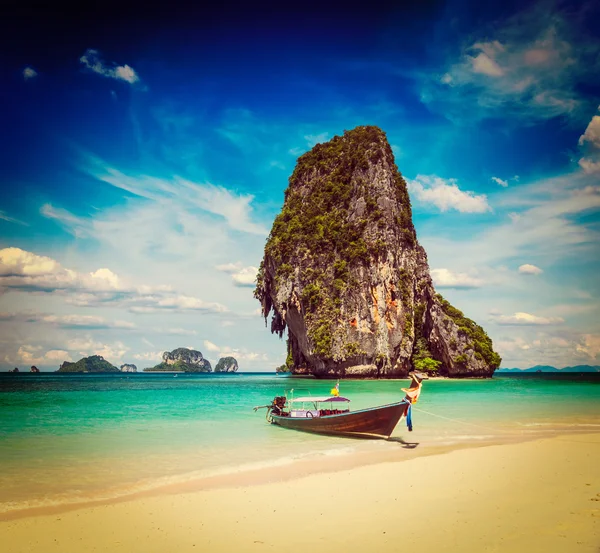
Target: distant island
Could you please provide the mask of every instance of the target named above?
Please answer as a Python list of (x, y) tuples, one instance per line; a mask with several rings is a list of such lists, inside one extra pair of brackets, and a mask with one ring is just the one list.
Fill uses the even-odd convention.
[(220, 358), (215, 367), (214, 372), (217, 373), (228, 373), (237, 372), (239, 367), (237, 361), (234, 357), (228, 356)]
[[(211, 373), (212, 369), (210, 362), (204, 358), (200, 351), (181, 347), (169, 352), (164, 352), (162, 356), (163, 361), (154, 367), (143, 368), (143, 372), (175, 372), (198, 373)], [(138, 369), (135, 364), (125, 363), (118, 368), (99, 355), (93, 355), (74, 362), (64, 361), (56, 372), (65, 373), (137, 373)], [(219, 358), (214, 372), (225, 373), (236, 373), (239, 368), (238, 361), (232, 356)], [(40, 372), (36, 367), (32, 367), (31, 372)], [(21, 372), (16, 367), (13, 372)]]
[(121, 370), (107, 361), (101, 355), (93, 355), (88, 357), (85, 357), (76, 362), (69, 362), (67, 361), (63, 362), (57, 372), (62, 373), (117, 373)]
[(181, 347), (169, 352), (164, 352), (162, 356), (163, 361), (156, 366), (143, 369), (146, 372), (203, 372), (207, 373), (213, 371), (209, 361), (205, 359), (200, 351), (190, 349)]
[(600, 366), (581, 365), (564, 367), (565, 368), (557, 368), (553, 366), (541, 365), (537, 365), (526, 369), (512, 368), (502, 368), (495, 371), (498, 373), (573, 373), (588, 372), (592, 373), (596, 372), (600, 372)]
[[(164, 352), (162, 356), (163, 361), (156, 366), (143, 369), (144, 372), (175, 372), (198, 373), (208, 373), (212, 372), (212, 367), (209, 361), (205, 359), (200, 351), (187, 348), (181, 347), (169, 352)], [(239, 367), (237, 360), (233, 357), (229, 356), (220, 358), (215, 367), (215, 372), (224, 373), (232, 373), (237, 372)]]

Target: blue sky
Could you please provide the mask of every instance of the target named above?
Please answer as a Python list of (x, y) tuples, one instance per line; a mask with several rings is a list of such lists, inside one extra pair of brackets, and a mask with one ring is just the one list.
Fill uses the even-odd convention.
[(213, 364), (222, 355), (235, 354), (242, 370), (273, 370), (285, 358), (285, 343), (267, 331), (252, 295), (253, 281), (269, 229), (282, 204), (283, 194), (297, 157), (317, 143), (358, 125), (376, 124), (386, 132), (410, 192), (418, 238), (427, 251), (436, 289), (488, 331), (507, 366), (600, 364), (599, 208), (600, 198), (600, 36), (594, 23), (600, 15), (593, 2), (475, 3), (461, 1), (365, 6), (308, 4), (284, 11), (257, 4), (207, 9), (121, 5), (89, 12), (12, 11), (2, 18), (2, 139), (0, 174), (0, 369), (34, 365), (54, 371), (62, 361), (99, 353), (115, 364), (154, 365), (163, 351), (181, 346), (198, 348)]

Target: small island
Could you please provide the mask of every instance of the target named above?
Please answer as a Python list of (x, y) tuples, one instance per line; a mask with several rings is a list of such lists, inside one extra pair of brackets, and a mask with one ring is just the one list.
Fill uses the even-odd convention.
[(121, 373), (122, 372), (136, 373), (137, 371), (137, 366), (134, 364), (129, 364), (127, 363), (120, 366)]
[(237, 372), (239, 367), (237, 361), (234, 357), (228, 356), (220, 358), (215, 367), (214, 372), (217, 373), (232, 373)]
[(118, 368), (107, 361), (101, 355), (94, 355), (87, 357), (85, 357), (76, 362), (72, 362), (64, 361), (56, 372), (63, 373), (117, 373), (121, 371)]
[(201, 373), (208, 373), (213, 370), (209, 361), (205, 359), (200, 351), (182, 347), (169, 352), (164, 352), (162, 358), (164, 361), (153, 367), (143, 369), (144, 372), (178, 372)]

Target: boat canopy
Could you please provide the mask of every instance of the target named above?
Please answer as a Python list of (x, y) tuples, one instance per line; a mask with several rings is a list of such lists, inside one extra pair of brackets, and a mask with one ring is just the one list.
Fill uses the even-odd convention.
[(345, 398), (340, 396), (309, 396), (305, 397), (294, 398), (288, 401), (291, 403), (310, 402), (314, 403), (345, 402), (350, 402), (349, 398)]

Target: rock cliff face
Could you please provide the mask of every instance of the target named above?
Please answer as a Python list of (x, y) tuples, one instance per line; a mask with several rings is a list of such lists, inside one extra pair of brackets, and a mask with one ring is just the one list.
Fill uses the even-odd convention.
[(122, 372), (137, 372), (137, 366), (134, 364), (124, 364), (120, 366), (121, 373)]
[(214, 372), (237, 372), (239, 367), (237, 361), (234, 357), (229, 356), (220, 358), (215, 367)]
[(265, 322), (272, 311), (271, 331), (281, 336), (288, 329), (288, 365), (294, 374), (311, 374), (321, 377), (404, 377), (413, 368), (448, 376), (491, 376), (500, 363), (500, 358), (493, 350), (491, 341), (482, 328), (466, 317), (435, 292), (430, 276), (426, 253), (417, 241), (406, 184), (395, 165), (393, 154), (383, 131), (376, 127), (359, 127), (316, 147), (299, 158), (286, 191), (283, 209), (274, 222), (258, 274), (255, 296), (261, 303)]

